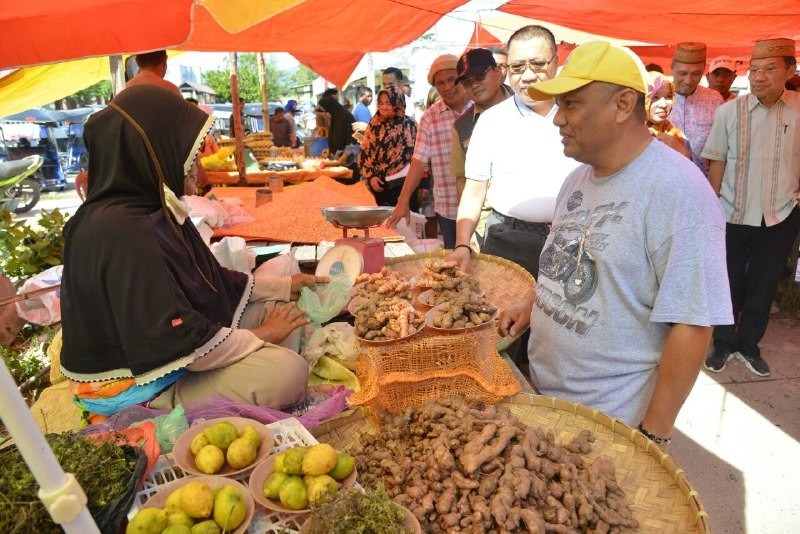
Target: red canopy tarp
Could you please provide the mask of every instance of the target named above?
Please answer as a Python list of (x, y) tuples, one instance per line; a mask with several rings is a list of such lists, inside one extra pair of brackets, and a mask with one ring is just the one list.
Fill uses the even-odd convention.
[[(365, 51), (389, 51), (411, 42), (431, 27), (445, 14), (464, 4), (467, 0), (351, 0), (345, 3), (331, 0), (269, 0), (232, 0), (246, 16), (263, 4), (296, 4), (263, 21), (236, 33), (227, 32), (209, 10), (214, 3), (217, 9), (224, 9), (225, 2), (206, 0), (207, 6), (187, 0), (36, 0), (5, 5), (0, 14), (0, 32), (5, 43), (0, 50), (0, 69), (56, 62), (87, 57), (139, 52), (166, 48), (197, 51), (234, 52), (289, 52), (320, 74), (338, 85), (343, 85)], [(254, 18), (263, 17), (262, 13), (253, 13)]]
[(800, 39), (800, 2), (796, 0), (761, 0), (757, 2), (741, 2), (730, 0), (685, 0), (657, 5), (631, 0), (588, 0), (572, 3), (557, 3), (541, 0), (512, 0), (498, 9), (505, 12), (561, 25), (609, 37), (670, 45), (685, 41), (699, 41), (708, 44), (710, 57), (713, 50), (746, 50), (747, 56), (756, 40), (778, 37)]

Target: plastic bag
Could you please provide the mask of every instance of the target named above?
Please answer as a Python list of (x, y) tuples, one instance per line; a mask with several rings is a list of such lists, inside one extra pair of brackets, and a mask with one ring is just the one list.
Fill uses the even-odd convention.
[[(42, 294), (16, 303), (17, 312), (18, 316), (34, 324), (45, 326), (61, 321), (60, 298), (60, 289)], [(44, 288), (52, 287), (61, 284), (63, 264), (50, 268), (28, 279), (23, 285), (20, 292), (25, 293)]]
[(246, 242), (243, 238), (228, 236), (217, 242), (210, 245), (211, 252), (218, 261), (220, 265), (229, 269), (249, 274), (255, 268), (256, 260), (255, 253), (248, 247)]
[(297, 302), (297, 307), (305, 312), (311, 323), (315, 326), (319, 326), (340, 314), (350, 300), (350, 291), (354, 282), (348, 277), (343, 275), (330, 278), (330, 283), (318, 286), (315, 291), (307, 287), (303, 287), (300, 292), (300, 296)]
[(185, 415), (183, 406), (179, 404), (170, 412), (166, 414), (158, 416), (153, 419), (138, 422), (130, 426), (135, 426), (148, 421), (155, 424), (155, 434), (160, 448), (161, 454), (166, 454), (171, 452), (175, 442), (181, 434), (185, 432), (189, 427), (189, 423)]
[(322, 355), (334, 356), (342, 360), (353, 361), (357, 360), (356, 347), (356, 338), (353, 326), (343, 322), (335, 322), (314, 330), (303, 351), (303, 355), (312, 369), (317, 363)]

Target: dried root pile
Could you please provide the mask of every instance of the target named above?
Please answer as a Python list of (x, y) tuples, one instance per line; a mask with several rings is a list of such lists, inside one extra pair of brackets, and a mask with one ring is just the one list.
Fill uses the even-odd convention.
[(363, 339), (371, 341), (386, 341), (405, 337), (414, 333), (424, 325), (424, 314), (414, 309), (411, 303), (410, 283), (397, 273), (389, 272), (385, 268), (378, 273), (361, 275), (356, 279), (357, 283), (366, 282), (355, 291), (356, 299), (350, 310), (354, 314), (356, 335)]
[(423, 265), (423, 271), (415, 285), (419, 287), (433, 290), (434, 297), (432, 301), (428, 301), (427, 304), (434, 305), (450, 300), (468, 291), (479, 292), (479, 287), (476, 280), (458, 269), (456, 261), (426, 260)]
[(611, 533), (631, 531), (639, 527), (616, 480), (613, 462), (606, 459), (597, 459), (590, 463), (582, 455), (590, 452), (594, 438), (587, 430), (566, 446), (556, 445), (552, 432), (526, 426), (493, 405), (469, 405), (460, 398), (429, 402), (420, 410), (409, 409), (385, 424), (377, 436), (362, 437), (361, 450), (355, 451), (361, 482), (368, 486), (383, 482), (394, 500), (410, 509), (420, 521), (424, 532), (459, 532), (482, 533), (490, 532), (571, 533)]
[(445, 329), (471, 327), (486, 323), (491, 319), (497, 311), (496, 307), (490, 303), (483, 297), (467, 291), (463, 293), (451, 301), (444, 303), (441, 309), (441, 313), (433, 319), (433, 326)]

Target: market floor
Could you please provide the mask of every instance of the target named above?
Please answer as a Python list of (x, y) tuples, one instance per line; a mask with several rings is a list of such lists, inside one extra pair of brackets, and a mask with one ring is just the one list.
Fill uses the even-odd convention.
[(755, 376), (738, 360), (731, 360), (722, 373), (702, 372), (679, 416), (674, 437), (669, 452), (683, 469), (704, 503), (714, 533), (782, 534), (798, 532), (800, 521), (800, 502), (797, 498), (797, 486), (800, 479), (800, 319), (773, 316), (761, 345), (763, 358), (770, 364), (771, 376), (763, 378)]

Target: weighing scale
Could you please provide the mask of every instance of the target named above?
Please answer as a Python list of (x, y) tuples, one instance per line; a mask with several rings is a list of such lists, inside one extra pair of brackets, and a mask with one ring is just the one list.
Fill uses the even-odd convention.
[[(329, 267), (329, 272), (334, 275), (348, 270), (345, 261), (350, 246), (356, 250), (363, 259), (362, 273), (373, 273), (378, 272), (385, 266), (384, 255), (384, 239), (369, 236), (369, 229), (383, 224), (389, 217), (393, 211), (393, 207), (368, 207), (356, 206), (354, 207), (330, 207), (322, 208), (323, 215), (327, 221), (343, 231), (343, 237), (335, 242), (335, 247), (325, 255), (332, 254), (333, 263)], [(348, 235), (348, 230), (352, 231), (359, 230), (363, 231), (363, 236)], [(341, 259), (336, 258), (341, 255)]]

